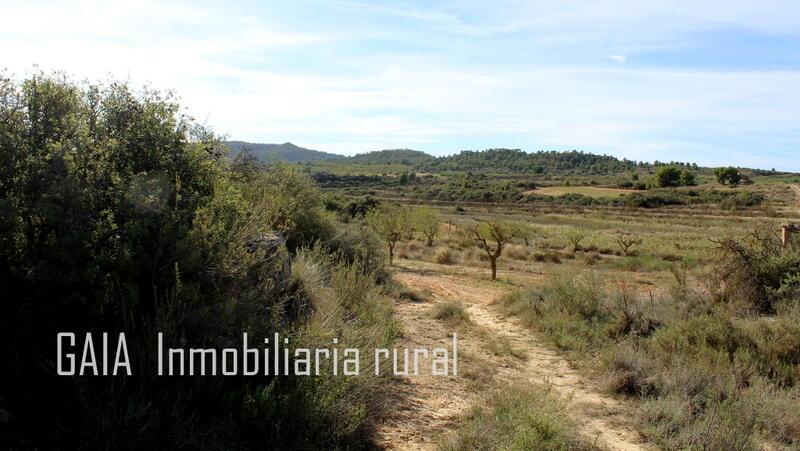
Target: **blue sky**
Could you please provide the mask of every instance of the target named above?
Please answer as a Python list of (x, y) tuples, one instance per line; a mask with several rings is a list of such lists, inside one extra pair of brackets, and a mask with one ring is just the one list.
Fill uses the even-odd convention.
[(44, 70), (63, 69), (79, 78), (101, 79), (110, 76), (177, 91), (190, 114), (233, 139), (261, 142), (292, 142), (309, 148), (346, 154), (389, 148), (413, 148), (436, 154), (495, 147), (520, 148), (527, 151), (576, 149), (639, 160), (690, 161), (708, 165), (726, 164), (800, 171), (800, 3), (796, 0), (725, 1), (575, 0), (503, 1), (335, 1), (123, 2), (45, 2), (0, 0), (3, 22), (0, 32), (0, 65), (20, 78), (31, 72), (34, 63)]

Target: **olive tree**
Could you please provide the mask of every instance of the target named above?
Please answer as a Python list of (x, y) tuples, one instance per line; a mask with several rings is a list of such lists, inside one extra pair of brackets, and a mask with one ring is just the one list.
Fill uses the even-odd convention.
[(397, 242), (401, 240), (402, 236), (410, 230), (412, 225), (409, 209), (407, 207), (395, 205), (386, 205), (371, 210), (367, 215), (366, 220), (370, 228), (387, 243), (389, 254), (389, 264), (393, 264), (394, 248)]
[(489, 258), (492, 272), (491, 276), (491, 280), (496, 280), (496, 273), (497, 269), (496, 262), (502, 253), (503, 247), (513, 239), (520, 236), (522, 229), (519, 224), (508, 222), (496, 218), (486, 221), (480, 222), (476, 224), (474, 230), (475, 238), (479, 248), (484, 250), (487, 254)]

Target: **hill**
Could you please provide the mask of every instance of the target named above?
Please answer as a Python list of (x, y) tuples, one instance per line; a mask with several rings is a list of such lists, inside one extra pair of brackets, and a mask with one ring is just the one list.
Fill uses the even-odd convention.
[(386, 150), (374, 151), (366, 153), (358, 154), (347, 159), (347, 163), (360, 164), (403, 164), (418, 167), (430, 164), (438, 158), (424, 152), (410, 149), (388, 149)]
[(593, 154), (575, 151), (560, 152), (552, 151), (541, 151), (533, 153), (529, 153), (516, 149), (490, 149), (482, 151), (463, 151), (454, 155), (437, 158), (422, 165), (419, 169), (431, 171), (485, 171), (505, 173), (525, 172), (555, 174), (561, 174), (573, 172), (587, 174), (610, 174), (633, 170), (637, 163), (629, 160), (621, 160), (611, 156)]
[(529, 153), (516, 149), (491, 149), (480, 151), (464, 151), (453, 155), (436, 157), (420, 151), (405, 149), (376, 151), (360, 154), (340, 161), (344, 164), (402, 164), (411, 166), (418, 170), (435, 172), (448, 171), (473, 171), (503, 173), (535, 173), (558, 174), (578, 173), (585, 174), (614, 174), (633, 170), (638, 166), (636, 162), (605, 155), (598, 155), (575, 151), (560, 152), (552, 151), (544, 151)]
[(234, 158), (241, 152), (245, 150), (249, 151), (257, 158), (262, 161), (284, 161), (290, 163), (328, 161), (339, 160), (347, 158), (341, 155), (309, 149), (303, 148), (289, 142), (281, 144), (272, 144), (252, 143), (240, 141), (226, 141), (225, 143), (231, 152), (229, 157)]

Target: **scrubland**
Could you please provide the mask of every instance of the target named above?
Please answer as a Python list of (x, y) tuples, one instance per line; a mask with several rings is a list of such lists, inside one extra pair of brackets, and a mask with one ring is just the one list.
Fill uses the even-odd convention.
[[(0, 441), (14, 448), (351, 449), (389, 448), (496, 449), (795, 449), (800, 447), (800, 255), (797, 245), (780, 246), (776, 234), (782, 224), (799, 221), (796, 175), (754, 170), (749, 187), (715, 185), (707, 170), (698, 176), (699, 186), (620, 192), (599, 188), (597, 180), (627, 186), (655, 167), (573, 152), (566, 156), (624, 173), (580, 176), (581, 166), (550, 175), (548, 164), (566, 157), (556, 152), (529, 156), (517, 151), (474, 152), (448, 159), (421, 158), (426, 174), (381, 155), (364, 156), (355, 167), (329, 162), (331, 174), (314, 179), (310, 168), (228, 157), (220, 137), (186, 117), (170, 95), (113, 82), (103, 86), (75, 82), (60, 74), (36, 74), (26, 81), (0, 78), (0, 228), (0, 341), (5, 358), (0, 366)], [(335, 375), (329, 366), (317, 377), (157, 377), (152, 349), (156, 331), (175, 342), (214, 349), (239, 345), (243, 331), (260, 338), (276, 332), (307, 348), (337, 346), (365, 351), (394, 345), (434, 347), (457, 331), (464, 337), (463, 372), (454, 377), (410, 379), (388, 374)], [(53, 336), (65, 329), (76, 333), (124, 331), (131, 337), (131, 360), (140, 371), (128, 378), (59, 377), (54, 373)], [(505, 163), (496, 167), (498, 174), (473, 174), (468, 164), (481, 164), (489, 155), (529, 162), (551, 194), (537, 194), (530, 174), (509, 173)]]

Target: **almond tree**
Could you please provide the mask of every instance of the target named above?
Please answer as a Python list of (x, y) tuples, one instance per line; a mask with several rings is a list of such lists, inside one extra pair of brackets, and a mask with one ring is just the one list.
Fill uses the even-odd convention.
[(408, 232), (411, 228), (410, 213), (408, 207), (393, 205), (386, 205), (374, 209), (367, 215), (366, 219), (371, 229), (387, 243), (389, 252), (389, 264), (393, 264), (394, 249), (395, 245), (402, 238), (403, 234)]
[(518, 224), (507, 222), (496, 218), (491, 220), (486, 221), (476, 224), (474, 231), (476, 240), (478, 247), (484, 250), (487, 254), (489, 258), (492, 272), (491, 280), (496, 280), (496, 272), (497, 268), (496, 264), (497, 258), (501, 257), (503, 247), (516, 237), (520, 235), (520, 228)]
[(414, 210), (413, 217), (414, 226), (415, 230), (423, 234), (426, 238), (426, 242), (427, 246), (433, 246), (433, 240), (439, 231), (440, 225), (438, 215), (435, 209), (430, 207), (419, 207)]

